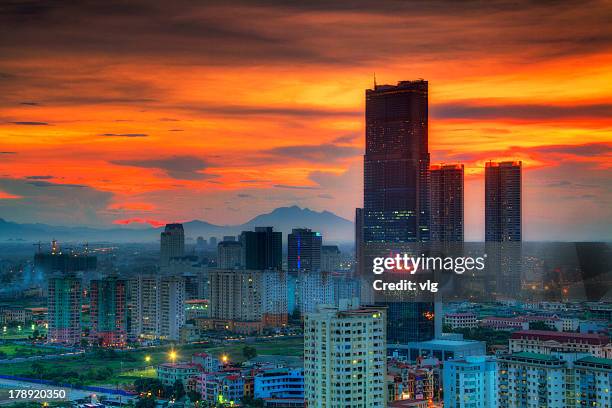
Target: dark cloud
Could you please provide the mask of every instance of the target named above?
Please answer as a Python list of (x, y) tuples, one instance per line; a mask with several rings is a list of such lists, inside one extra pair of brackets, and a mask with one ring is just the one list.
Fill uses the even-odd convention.
[(334, 199), (334, 197), (330, 194), (319, 194), (318, 196), (319, 198), (328, 199)]
[(10, 155), (17, 154), (17, 152), (15, 151), (0, 151), (0, 154), (5, 155)]
[(576, 156), (593, 157), (604, 156), (612, 153), (612, 143), (587, 143), (589, 144), (573, 145), (552, 145), (535, 147), (530, 149), (541, 153), (564, 154)]
[(361, 134), (357, 132), (345, 135), (335, 138), (332, 142), (332, 143), (341, 144), (348, 144), (352, 143), (357, 139), (361, 137)]
[(34, 175), (30, 176), (26, 176), (25, 178), (29, 180), (46, 180), (53, 179), (54, 177), (50, 175)]
[(118, 133), (120, 134), (114, 133), (105, 133), (100, 135), (100, 136), (111, 137), (121, 137), (134, 138), (143, 137), (147, 137), (150, 135), (143, 133)]
[(580, 118), (594, 118), (609, 119), (612, 115), (612, 104), (604, 103), (600, 104), (578, 105), (564, 106), (533, 104), (516, 104), (482, 105), (469, 101), (464, 102), (457, 102), (433, 105), (430, 110), (432, 118), (437, 119), (476, 119), (485, 120), (489, 119), (494, 120), (506, 119), (527, 120), (562, 120)]
[(173, 62), (188, 60), (201, 63), (251, 66), (284, 62), (343, 64), (352, 66), (374, 62), (380, 63), (401, 53), (417, 60), (474, 55), (487, 49), (490, 54), (513, 57), (527, 61), (586, 53), (609, 49), (612, 33), (609, 23), (610, 3), (596, 0), (540, 2), (527, 0), (516, 2), (507, 0), (477, 1), (404, 1), (390, 0), (314, 1), (300, 2), (243, 0), (230, 2), (206, 1), (202, 2), (178, 1), (170, 3), (158, 1), (134, 2), (111, 1), (105, 2), (83, 1), (59, 8), (54, 2), (9, 2), (0, 8), (0, 27), (5, 28), (0, 44), (3, 56), (17, 58), (27, 52), (37, 52), (42, 55), (87, 54), (105, 56), (111, 54), (119, 58), (162, 56)]
[(30, 121), (16, 121), (15, 122), (11, 122), (9, 123), (17, 125), (36, 126), (49, 126), (50, 124), (46, 122)]
[(31, 106), (39, 106), (40, 104), (36, 102), (20, 102), (20, 105)]
[(33, 186), (38, 187), (47, 188), (51, 188), (55, 189), (59, 188), (63, 189), (68, 188), (87, 188), (87, 186), (78, 184), (65, 184), (53, 183), (45, 181), (40, 181), (37, 179), (33, 179), (38, 181), (28, 181), (27, 183)]
[(364, 114), (357, 110), (339, 110), (308, 107), (274, 106), (255, 106), (233, 105), (221, 105), (209, 104), (200, 106), (194, 105), (173, 106), (173, 108), (191, 111), (200, 114), (214, 116), (218, 115), (227, 116), (285, 116), (306, 118), (319, 117), (339, 117), (343, 116), (354, 117)]
[(174, 132), (180, 132), (185, 130), (182, 129), (170, 129), (167, 131)]
[(72, 184), (49, 183), (44, 181), (34, 181), (10, 178), (0, 178), (0, 190), (21, 197), (19, 201), (11, 200), (0, 200), (0, 213), (9, 215), (12, 221), (27, 223), (40, 222), (63, 225), (104, 225), (108, 221), (99, 217), (112, 200), (113, 194), (95, 189), (91, 187)]
[(328, 162), (356, 156), (362, 153), (362, 149), (357, 147), (347, 146), (342, 146), (334, 144), (323, 144), (319, 145), (301, 145), (277, 147), (263, 151), (264, 154), (313, 162)]
[(193, 156), (174, 156), (160, 159), (130, 160), (115, 160), (110, 162), (117, 165), (159, 169), (165, 171), (169, 177), (181, 180), (201, 180), (216, 177), (216, 175), (203, 173), (207, 166), (207, 162), (199, 157)]
[(241, 193), (237, 194), (237, 197), (243, 198), (247, 198), (254, 197), (250, 194), (244, 193)]
[(270, 180), (256, 179), (252, 179), (250, 180), (240, 180), (240, 183), (267, 183), (272, 181)]
[(567, 144), (559, 145), (548, 145), (527, 147), (511, 146), (502, 150), (480, 151), (481, 152), (455, 154), (450, 151), (439, 151), (434, 154), (439, 157), (443, 158), (446, 162), (472, 162), (478, 160), (486, 160), (498, 157), (515, 157), (517, 160), (525, 156), (536, 158), (538, 160), (547, 161), (552, 164), (556, 160), (560, 165), (560, 160), (574, 161), (571, 156), (596, 159), (598, 158), (602, 161), (608, 160), (608, 156), (612, 153), (612, 143), (600, 142), (602, 143), (591, 143), (571, 145)]

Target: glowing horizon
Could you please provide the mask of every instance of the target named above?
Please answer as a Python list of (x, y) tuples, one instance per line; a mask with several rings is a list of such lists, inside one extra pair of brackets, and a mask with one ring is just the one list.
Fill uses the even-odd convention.
[(0, 83), (4, 90), (0, 99), (0, 217), (13, 221), (95, 226), (136, 223), (156, 225), (175, 220), (201, 219), (218, 224), (239, 224), (260, 213), (291, 204), (333, 212), (350, 220), (362, 200), (363, 109), (365, 89), (372, 87), (375, 71), (378, 84), (421, 78), (430, 81), (429, 141), (432, 163), (463, 163), (466, 177), (466, 240), (483, 236), (483, 164), (490, 160), (522, 160), (524, 172), (524, 218), (526, 239), (553, 237), (609, 239), (612, 221), (612, 43), (606, 17), (611, 10), (605, 2), (591, 1), (576, 9), (568, 3), (551, 8), (529, 3), (510, 9), (503, 1), (460, 7), (453, 2), (405, 4), (383, 1), (359, 3), (361, 7), (274, 4), (270, 2), (170, 7), (159, 2), (126, 11), (120, 4), (90, 9), (85, 5), (69, 8), (7, 6), (0, 14), (4, 40), (0, 41)]

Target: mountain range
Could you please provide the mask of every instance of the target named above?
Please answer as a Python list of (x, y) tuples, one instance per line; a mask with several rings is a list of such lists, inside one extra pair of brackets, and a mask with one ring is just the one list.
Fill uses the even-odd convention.
[[(294, 206), (277, 208), (269, 213), (259, 215), (243, 224), (235, 225), (218, 225), (199, 220), (194, 220), (183, 223), (187, 240), (195, 240), (196, 237), (201, 236), (207, 239), (213, 236), (220, 239), (225, 235), (236, 235), (245, 230), (251, 230), (258, 226), (271, 226), (287, 235), (294, 228), (308, 228), (322, 233), (325, 242), (343, 243), (352, 242), (354, 235), (354, 226), (352, 222), (329, 211), (320, 212)], [(159, 240), (159, 235), (164, 227), (146, 227), (140, 228), (126, 227), (99, 228), (75, 226), (54, 226), (40, 223), (32, 224), (23, 224), (7, 221), (0, 217), (0, 242), (13, 241), (46, 242), (53, 239), (66, 242), (154, 242)]]

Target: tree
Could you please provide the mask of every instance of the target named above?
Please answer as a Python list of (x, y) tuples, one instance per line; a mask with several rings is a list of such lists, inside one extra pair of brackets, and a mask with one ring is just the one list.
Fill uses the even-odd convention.
[(155, 398), (152, 396), (142, 396), (137, 399), (135, 406), (135, 408), (155, 408), (156, 406)]
[(191, 390), (187, 392), (187, 395), (190, 401), (193, 403), (197, 402), (201, 400), (201, 395), (197, 392), (193, 390)]
[(249, 360), (256, 357), (257, 355), (257, 351), (255, 347), (250, 347), (252, 346), (245, 345), (242, 350), (242, 353), (245, 358), (245, 359)]
[(45, 372), (45, 369), (43, 365), (39, 362), (34, 362), (31, 366), (32, 371), (36, 377), (37, 376), (39, 379), (40, 377), (41, 379)]
[(185, 397), (185, 390), (182, 381), (178, 380), (176, 380), (172, 388), (172, 397), (176, 400), (180, 400), (184, 395)]
[(555, 331), (549, 327), (544, 321), (533, 321), (529, 323), (529, 329), (532, 330), (551, 331)]
[(145, 394), (150, 392), (152, 395), (157, 396), (164, 395), (164, 387), (160, 380), (153, 378), (141, 378), (134, 381), (134, 388), (136, 392)]

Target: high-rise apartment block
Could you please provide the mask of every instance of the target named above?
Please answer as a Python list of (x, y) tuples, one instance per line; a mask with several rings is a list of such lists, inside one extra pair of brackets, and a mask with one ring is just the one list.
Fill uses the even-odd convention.
[(288, 236), (288, 271), (291, 273), (321, 271), (321, 257), (322, 237), (320, 233), (304, 228), (293, 229)]
[(299, 311), (302, 315), (316, 311), (317, 305), (328, 304), (334, 304), (334, 286), (333, 275), (328, 272), (314, 271), (307, 273), (299, 273), (297, 281), (297, 291), (296, 302)]
[(444, 397), (444, 407), (455, 408), (470, 408), (474, 407), (485, 408), (497, 408), (498, 398), (497, 365), (493, 358), (482, 356), (470, 356), (463, 359), (444, 361), (443, 381)]
[(362, 308), (351, 310), (342, 310), (328, 306), (320, 306), (317, 312), (306, 315), (304, 323), (304, 391), (306, 406), (315, 408), (332, 407), (349, 407), (386, 407), (386, 341), (385, 337), (386, 313), (384, 308)]
[(431, 241), (440, 242), (462, 242), (464, 239), (464, 169), (462, 164), (454, 164), (452, 165), (432, 165), (430, 168), (430, 175), (431, 185), (430, 189), (431, 199), (430, 207), (431, 215)]
[(227, 330), (244, 333), (260, 332), (264, 327), (281, 327), (287, 323), (287, 274), (281, 271), (269, 270), (246, 270), (212, 270), (209, 275), (210, 281), (210, 306), (209, 318), (200, 320), (205, 328)]
[(79, 344), (81, 337), (81, 322), (82, 288), (81, 279), (72, 274), (67, 274), (50, 277), (48, 285), (48, 329), (47, 342), (54, 343), (72, 345)]
[(509, 161), (507, 162), (487, 162), (485, 168), (485, 240), (491, 242), (518, 242), (522, 241), (521, 180), (521, 171), (522, 165), (520, 161)]
[(181, 276), (168, 276), (160, 278), (159, 289), (159, 297), (160, 301), (159, 310), (159, 337), (163, 339), (174, 340), (179, 340), (180, 329), (185, 323), (185, 302), (186, 298), (185, 287), (185, 279)]
[(217, 267), (220, 269), (239, 269), (243, 267), (242, 251), (243, 249), (241, 243), (236, 241), (221, 241), (217, 246)]
[(127, 311), (126, 304), (127, 294), (126, 281), (115, 276), (90, 281), (90, 315), (92, 328), (91, 333), (91, 337), (95, 343), (104, 347), (121, 347), (125, 346), (127, 338)]
[(322, 245), (321, 250), (321, 270), (325, 272), (333, 272), (337, 271), (341, 269), (341, 252), (337, 245)]
[(139, 275), (133, 287), (135, 292), (134, 301), (135, 317), (131, 323), (131, 335), (151, 339), (159, 339), (178, 340), (180, 328), (185, 322), (185, 281), (183, 277), (178, 276)]
[(549, 355), (529, 352), (520, 352), (498, 358), (499, 370), (499, 408), (537, 408), (541, 407), (554, 408), (604, 407), (612, 406), (612, 399), (610, 391), (612, 386), (612, 360), (575, 353), (554, 353)]
[(180, 257), (184, 256), (184, 243), (185, 239), (183, 225), (174, 223), (176, 224), (167, 224), (164, 230), (161, 234), (160, 241), (160, 266), (164, 267), (168, 265), (171, 258)]
[(254, 231), (243, 231), (240, 236), (240, 242), (242, 245), (242, 263), (246, 269), (255, 270), (282, 270), (282, 232), (273, 231), (273, 227), (256, 227)]

